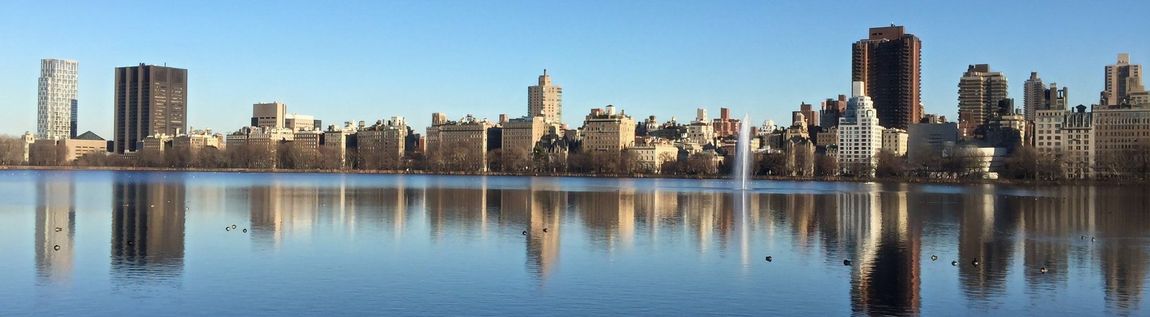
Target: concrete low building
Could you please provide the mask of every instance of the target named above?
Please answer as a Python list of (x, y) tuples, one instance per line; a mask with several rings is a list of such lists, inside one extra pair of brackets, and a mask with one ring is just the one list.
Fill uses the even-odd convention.
[(1008, 156), (1008, 149), (999, 147), (983, 147), (972, 145), (963, 145), (955, 148), (952, 155), (961, 156), (967, 158), (970, 165), (965, 167), (965, 171), (963, 176), (979, 176), (985, 179), (997, 179), (998, 175), (997, 171), (1003, 167)]
[(74, 138), (68, 139), (43, 139), (35, 140), (26, 147), (28, 147), (27, 154), (29, 161), (35, 161), (41, 164), (54, 162), (59, 163), (65, 163), (74, 161), (86, 155), (92, 154), (99, 155), (106, 155), (108, 151), (107, 146), (108, 144), (106, 140), (92, 132), (88, 131)]
[(946, 122), (942, 123), (923, 123), (910, 125), (908, 131), (908, 161), (913, 163), (922, 162), (932, 157), (942, 157), (947, 156), (956, 144), (960, 136), (958, 125), (952, 122)]

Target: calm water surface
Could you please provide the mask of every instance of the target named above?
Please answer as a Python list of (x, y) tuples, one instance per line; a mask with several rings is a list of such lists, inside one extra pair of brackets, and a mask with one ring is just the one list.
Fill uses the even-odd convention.
[(826, 315), (875, 314), (924, 315), (1150, 315), (1146, 298), (1150, 261), (1150, 189), (1138, 187), (1030, 187), (791, 182), (755, 182), (749, 193), (731, 192), (727, 181), (361, 175), (6, 171), (0, 177), (0, 315), (172, 315), (360, 315)]

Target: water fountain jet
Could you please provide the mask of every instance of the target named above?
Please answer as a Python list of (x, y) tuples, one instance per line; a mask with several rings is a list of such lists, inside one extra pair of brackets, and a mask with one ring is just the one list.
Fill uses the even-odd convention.
[(740, 128), (736, 145), (736, 158), (732, 178), (737, 184), (739, 190), (747, 190), (751, 170), (750, 166), (751, 162), (750, 135), (750, 127), (749, 116), (746, 114), (740, 124)]

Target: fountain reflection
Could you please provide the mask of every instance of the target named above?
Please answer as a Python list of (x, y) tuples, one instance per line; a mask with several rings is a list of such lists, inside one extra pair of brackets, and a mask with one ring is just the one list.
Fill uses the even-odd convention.
[(111, 247), (112, 275), (116, 280), (130, 284), (154, 281), (176, 281), (183, 271), (185, 239), (185, 185), (182, 174), (117, 174), (112, 185), (112, 216)]
[(44, 173), (37, 176), (36, 197), (35, 249), (35, 261), (38, 279), (38, 283), (63, 283), (69, 281), (71, 277), (74, 263), (75, 201), (72, 174), (68, 173)]

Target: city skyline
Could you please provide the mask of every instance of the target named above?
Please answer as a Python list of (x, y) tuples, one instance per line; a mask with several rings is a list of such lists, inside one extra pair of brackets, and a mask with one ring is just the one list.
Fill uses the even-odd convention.
[[(957, 118), (957, 93), (953, 84), (968, 64), (988, 64), (1015, 80), (1009, 95), (1019, 101), (1023, 95), (1021, 82), (1034, 70), (1045, 79), (1076, 91), (1067, 104), (1093, 104), (1104, 87), (1103, 66), (1113, 64), (1115, 55), (1126, 51), (1135, 65), (1149, 59), (1147, 45), (1130, 30), (1147, 29), (1145, 21), (1120, 20), (1103, 28), (1089, 17), (1102, 18), (1111, 11), (1074, 3), (1029, 8), (1025, 13), (1009, 13), (1013, 3), (985, 15), (1005, 21), (992, 32), (976, 32), (989, 26), (959, 26), (946, 22), (981, 6), (946, 4), (897, 6), (881, 15), (860, 19), (849, 11), (864, 4), (835, 4), (814, 12), (792, 4), (750, 4), (736, 11), (732, 6), (677, 4), (653, 9), (674, 11), (639, 28), (648, 17), (628, 14), (646, 7), (636, 4), (608, 4), (618, 12), (588, 12), (593, 8), (574, 5), (552, 19), (535, 17), (536, 11), (555, 10), (549, 7), (486, 5), (477, 13), (466, 3), (442, 9), (443, 4), (404, 5), (349, 3), (320, 8), (290, 4), (264, 11), (241, 5), (232, 13), (205, 13), (183, 24), (204, 26), (207, 30), (194, 31), (185, 26), (160, 26), (142, 35), (164, 32), (175, 35), (156, 39), (154, 45), (140, 45), (108, 37), (115, 34), (84, 15), (90, 11), (155, 9), (149, 4), (115, 4), (96, 9), (78, 3), (57, 13), (75, 20), (74, 26), (93, 26), (67, 34), (58, 26), (35, 30), (15, 27), (41, 14), (34, 3), (24, 3), (3, 16), (4, 36), (13, 48), (0, 56), (0, 105), (14, 112), (0, 120), (3, 135), (35, 130), (35, 91), (33, 84), (40, 58), (64, 58), (86, 64), (79, 75), (80, 126), (76, 129), (111, 136), (113, 68), (142, 63), (190, 68), (189, 127), (229, 132), (246, 124), (246, 111), (233, 111), (259, 101), (278, 100), (331, 123), (405, 116), (415, 128), (429, 125), (426, 112), (441, 111), (454, 120), (468, 113), (493, 120), (500, 114), (521, 115), (527, 98), (522, 92), (544, 68), (565, 89), (563, 122), (577, 122), (586, 109), (615, 103), (635, 116), (657, 115), (662, 122), (673, 116), (686, 122), (695, 108), (730, 107), (735, 114), (749, 113), (755, 126), (768, 119), (780, 123), (800, 102), (812, 103), (850, 91), (850, 44), (866, 36), (867, 28), (900, 24), (923, 41), (923, 112)], [(373, 22), (389, 13), (381, 7), (396, 6), (393, 13), (452, 18), (416, 37), (401, 31), (428, 23), (396, 17), (392, 23)], [(1045, 40), (1022, 37), (1020, 27), (1033, 25), (1019, 16), (1047, 22), (1042, 30), (1074, 39), (1054, 48)], [(318, 30), (260, 27), (283, 17), (300, 17), (305, 11), (323, 18)], [(324, 31), (385, 31), (389, 44), (366, 45), (355, 36), (330, 39)], [(479, 31), (467, 27), (486, 19), (522, 19), (521, 23), (501, 23)], [(792, 22), (814, 17), (841, 17), (845, 22), (806, 25)], [(534, 28), (551, 24), (554, 40), (533, 40)], [(210, 37), (210, 30), (231, 26), (237, 33), (225, 41)], [(35, 39), (46, 36), (61, 36), (65, 39), (44, 47)], [(250, 22), (229, 22), (231, 14), (252, 15)], [(308, 48), (294, 42), (327, 44), (325, 49)], [(439, 94), (445, 82), (457, 93)], [(772, 43), (788, 42), (784, 49)]]

